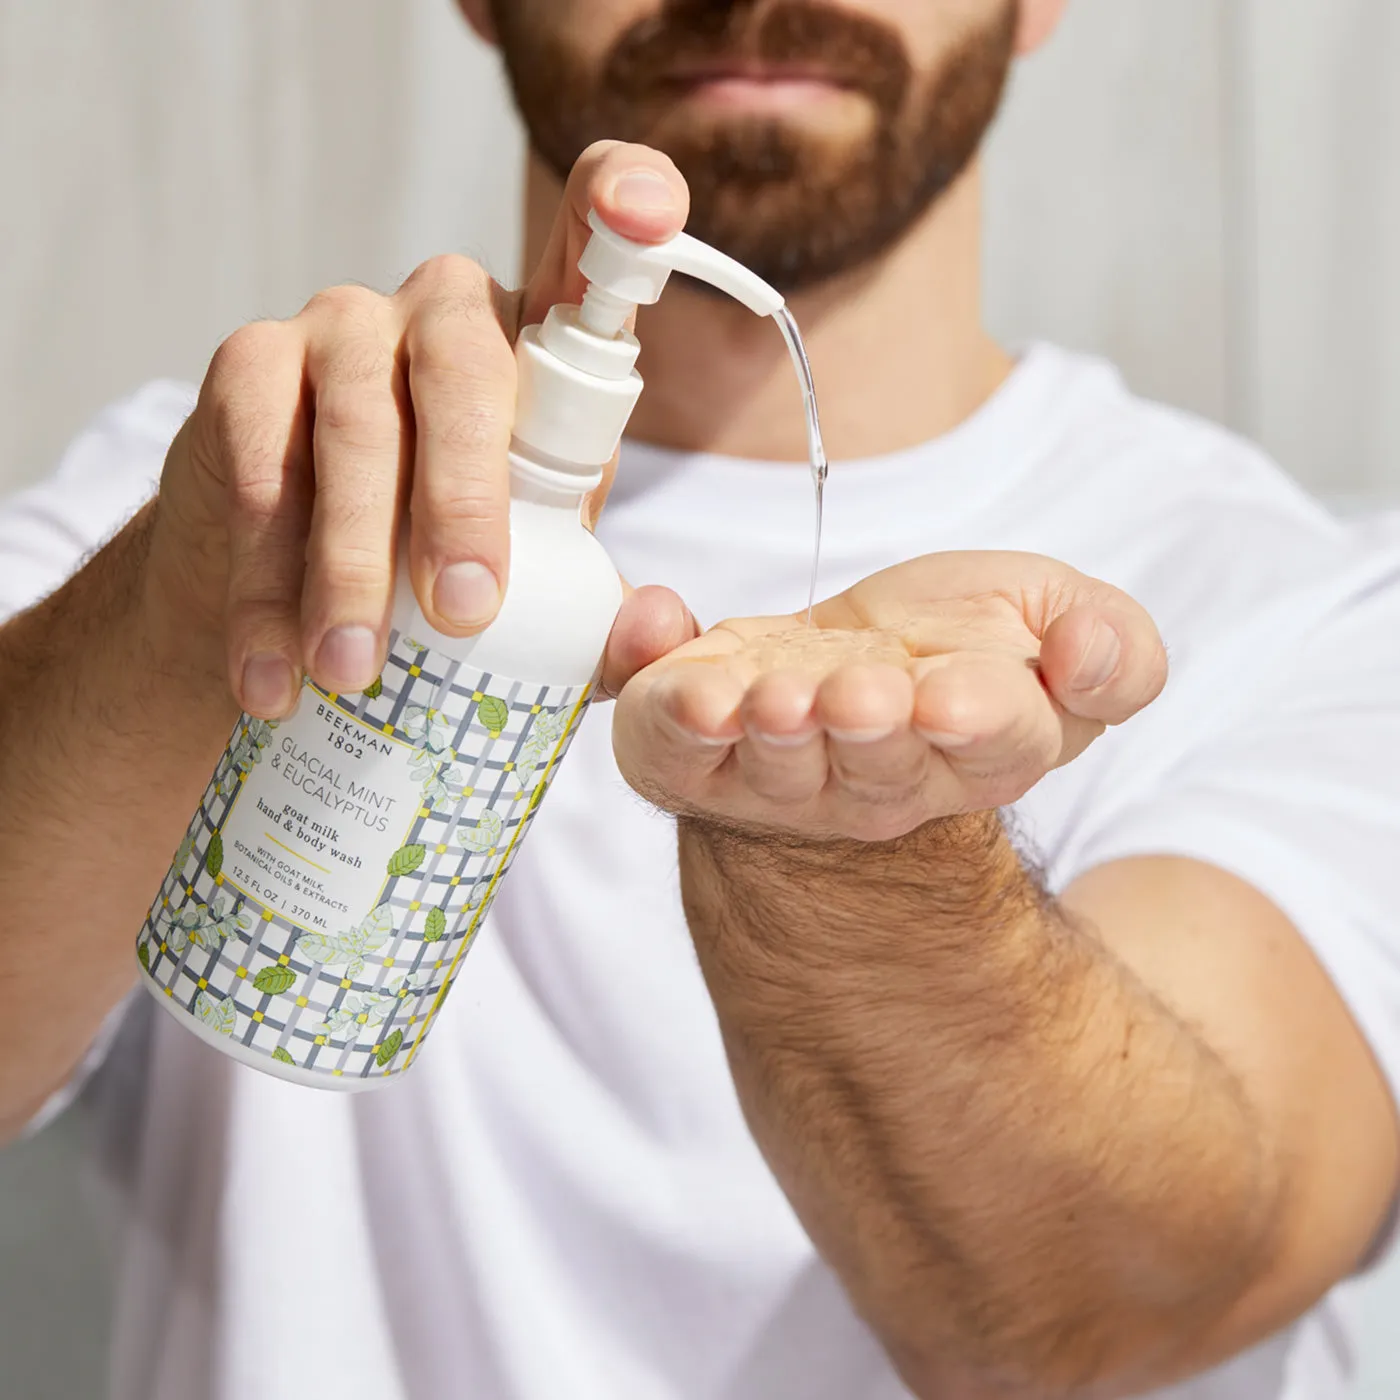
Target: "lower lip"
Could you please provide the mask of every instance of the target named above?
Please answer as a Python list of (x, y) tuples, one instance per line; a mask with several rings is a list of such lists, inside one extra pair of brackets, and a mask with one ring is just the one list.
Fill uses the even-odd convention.
[(690, 87), (688, 95), (711, 106), (734, 110), (781, 112), (829, 101), (840, 97), (845, 89), (831, 82), (814, 79), (758, 79), (734, 77), (699, 80)]

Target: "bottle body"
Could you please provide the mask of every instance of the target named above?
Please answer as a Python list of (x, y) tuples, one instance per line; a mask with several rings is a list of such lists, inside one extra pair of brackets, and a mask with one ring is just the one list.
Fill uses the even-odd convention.
[(512, 457), (511, 579), (497, 621), (475, 639), (449, 639), (427, 625), (404, 579), (397, 592), (388, 657), (379, 680), (360, 695), (334, 695), (307, 683), (295, 715), (276, 725), (242, 716), (137, 941), (143, 979), (151, 993), (200, 1037), (245, 1063), (298, 1082), (345, 1090), (373, 1087), (412, 1065), (585, 712), (622, 592), (606, 554), (578, 517), (587, 484)]

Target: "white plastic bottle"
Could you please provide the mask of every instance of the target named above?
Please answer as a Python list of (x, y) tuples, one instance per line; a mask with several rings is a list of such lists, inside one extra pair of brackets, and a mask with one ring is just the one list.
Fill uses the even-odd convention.
[(195, 1034), (244, 1063), (296, 1082), (347, 1091), (371, 1087), (408, 1068), (425, 1038), (586, 709), (622, 594), (617, 572), (581, 519), (582, 501), (599, 484), (643, 387), (634, 367), (640, 345), (623, 327), (635, 306), (657, 301), (671, 272), (681, 270), (726, 290), (760, 314), (777, 314), (784, 299), (745, 268), (685, 235), (652, 247), (613, 235), (594, 215), (594, 234), (579, 265), (591, 285), (581, 307), (557, 306), (518, 342), (519, 391), (511, 455), (511, 573), (500, 613), (490, 627), (472, 640), (453, 639), (429, 627), (406, 580), (399, 581), (385, 670), (370, 689), (359, 695), (329, 694), (308, 682), (293, 717), (276, 725), (242, 716), (140, 934), (137, 951), (146, 988)]

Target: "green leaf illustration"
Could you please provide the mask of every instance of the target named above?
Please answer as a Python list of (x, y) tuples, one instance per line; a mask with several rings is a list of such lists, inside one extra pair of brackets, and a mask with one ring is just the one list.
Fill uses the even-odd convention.
[(138, 949), (137, 956), (140, 963), (144, 969), (149, 972), (150, 968), (150, 960), (149, 947), (145, 942), (138, 945)]
[(258, 991), (266, 994), (279, 995), (289, 990), (297, 980), (297, 974), (288, 966), (274, 965), (262, 968), (254, 977), (253, 984)]
[(411, 844), (403, 847), (396, 851), (387, 863), (388, 875), (395, 877), (405, 876), (414, 872), (422, 865), (426, 857), (426, 846), (422, 844)]
[(403, 1030), (395, 1030), (381, 1043), (375, 1054), (376, 1061), (380, 1067), (385, 1067), (401, 1047), (403, 1040)]
[(218, 1033), (232, 1035), (236, 1027), (236, 1013), (233, 1003), (230, 999), (216, 999), (210, 996), (207, 991), (200, 991), (195, 1004), (194, 1013), (197, 1018)]
[(212, 834), (206, 853), (206, 869), (211, 877), (216, 878), (222, 873), (224, 857), (224, 850), (221, 832), (216, 831)]
[(295, 1061), (290, 1053), (283, 1046), (278, 1046), (272, 1052), (271, 1056), (273, 1059), (286, 1064), (295, 1065)]
[(487, 809), (473, 827), (462, 826), (457, 829), (456, 838), (457, 842), (471, 851), (484, 854), (493, 850), (502, 837), (504, 826), (503, 817), (497, 812)]
[(437, 942), (443, 937), (446, 930), (446, 916), (444, 910), (440, 908), (434, 908), (428, 912), (425, 924), (424, 940), (428, 942)]
[(371, 700), (379, 698), (383, 691), (382, 675), (375, 679), (373, 683), (363, 691), (364, 697)]
[(477, 718), (490, 731), (497, 734), (505, 728), (509, 719), (509, 710), (507, 704), (499, 698), (487, 695), (478, 703)]

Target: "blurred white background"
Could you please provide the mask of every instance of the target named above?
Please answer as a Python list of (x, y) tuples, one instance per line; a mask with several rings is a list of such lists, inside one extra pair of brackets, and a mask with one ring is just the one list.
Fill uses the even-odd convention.
[[(387, 288), (435, 251), (469, 251), (505, 281), (514, 279), (520, 145), (492, 58), (472, 42), (446, 0), (0, 0), (0, 490), (39, 476), (98, 407), (154, 376), (198, 378), (217, 341), (246, 318), (291, 314), (319, 286), (351, 279)], [(1307, 486), (1353, 506), (1400, 501), (1400, 3), (1387, 0), (1075, 0), (1056, 44), (1021, 72), (989, 157), (988, 302), (993, 325), (1010, 340), (1041, 336), (1114, 357), (1139, 390), (1203, 412), (1260, 439)], [(97, 1398), (108, 1286), (102, 1201), (84, 1190), (81, 1109), (38, 1140), (0, 1155), (0, 1390), (8, 1400)], [(1400, 1274), (1364, 1290), (1370, 1325), (1363, 1361), (1365, 1400), (1400, 1397)]]

